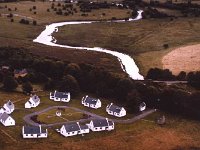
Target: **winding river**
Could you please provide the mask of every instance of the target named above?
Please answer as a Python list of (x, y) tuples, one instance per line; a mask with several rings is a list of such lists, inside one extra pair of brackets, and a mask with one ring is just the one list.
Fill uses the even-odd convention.
[[(51, 35), (55, 32), (58, 32), (58, 27), (59, 27), (67, 25), (88, 24), (100, 22), (101, 21), (69, 21), (71, 22), (67, 22), (53, 23), (49, 25), (47, 25), (45, 30), (41, 32), (41, 34), (34, 40), (32, 41), (35, 42), (40, 43), (45, 45), (52, 46), (61, 47), (71, 49), (85, 50), (92, 51), (101, 52), (113, 55), (114, 56), (118, 59), (124, 72), (126, 72), (132, 79), (137, 80), (142, 80), (145, 78), (139, 73), (139, 69), (133, 59), (128, 55), (114, 51), (98, 47), (88, 48), (90, 47), (76, 47), (65, 45), (60, 45), (56, 43), (58, 41)], [(135, 19), (130, 19), (127, 21), (136, 21), (142, 19), (142, 12), (141, 10), (137, 12), (139, 13)], [(116, 21), (112, 21), (113, 22), (125, 22), (125, 20), (114, 20)], [(108, 21), (106, 22), (112, 22), (110, 21)]]

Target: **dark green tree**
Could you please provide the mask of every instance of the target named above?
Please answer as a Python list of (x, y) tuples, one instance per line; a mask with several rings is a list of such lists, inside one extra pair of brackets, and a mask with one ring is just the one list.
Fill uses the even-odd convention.
[(7, 91), (11, 91), (17, 88), (18, 84), (16, 80), (15, 80), (13, 76), (6, 76), (5, 78), (4, 76), (3, 84), (3, 88)]

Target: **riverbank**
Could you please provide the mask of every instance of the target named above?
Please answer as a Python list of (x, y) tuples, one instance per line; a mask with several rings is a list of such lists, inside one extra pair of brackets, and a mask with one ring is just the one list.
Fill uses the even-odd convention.
[[(144, 77), (139, 73), (139, 69), (132, 58), (128, 55), (114, 51), (107, 49), (102, 48), (100, 47), (96, 47), (94, 46), (93, 48), (89, 47), (80, 47), (76, 46), (64, 45), (57, 44), (57, 39), (52, 36), (52, 35), (54, 32), (58, 32), (58, 27), (67, 26), (65, 25), (70, 25), (89, 24), (95, 23), (98, 21), (73, 21), (71, 22), (65, 22), (55, 23), (48, 25), (47, 25), (45, 30), (41, 32), (41, 34), (34, 40), (32, 41), (34, 42), (46, 45), (55, 47), (59, 47), (71, 49), (83, 50), (90, 51), (101, 52), (115, 56), (119, 61), (121, 65), (122, 70), (128, 74), (132, 79), (137, 80), (144, 80)], [(138, 14), (136, 18), (134, 19), (129, 19), (128, 22), (131, 21), (136, 21), (142, 19), (142, 12), (144, 11), (138, 11)], [(107, 21), (107, 23), (111, 22), (118, 23), (125, 22), (125, 20), (116, 20), (114, 21)]]

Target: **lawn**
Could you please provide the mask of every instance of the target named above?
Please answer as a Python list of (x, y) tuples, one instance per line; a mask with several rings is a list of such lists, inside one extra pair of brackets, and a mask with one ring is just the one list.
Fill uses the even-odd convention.
[[(37, 120), (46, 124), (56, 123), (60, 122), (75, 121), (81, 119), (83, 119), (84, 115), (83, 113), (79, 112), (69, 108), (66, 108), (61, 110), (53, 108), (54, 109), (51, 109), (45, 112), (40, 114), (37, 116)], [(61, 112), (61, 116), (56, 116), (57, 111), (58, 112)]]

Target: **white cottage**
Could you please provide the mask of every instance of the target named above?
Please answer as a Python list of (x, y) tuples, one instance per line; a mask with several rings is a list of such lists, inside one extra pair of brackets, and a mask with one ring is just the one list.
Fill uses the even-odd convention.
[(0, 114), (0, 122), (5, 126), (14, 126), (15, 124), (15, 120), (10, 116), (6, 113), (5, 112), (2, 114)]
[(13, 103), (9, 100), (8, 102), (4, 104), (3, 109), (0, 111), (3, 111), (8, 114), (10, 114), (14, 111), (15, 107)]
[(70, 93), (68, 92), (62, 92), (54, 91), (56, 92), (51, 92), (50, 95), (50, 99), (56, 101), (69, 102), (70, 100)]
[(114, 130), (114, 122), (109, 120), (106, 118), (104, 119), (99, 119), (91, 120), (89, 124), (88, 125), (89, 128), (93, 131), (101, 131), (108, 130), (106, 131)]
[(62, 126), (60, 130), (60, 134), (61, 134), (66, 137), (72, 136), (76, 135), (81, 134), (89, 133), (89, 129), (87, 125), (80, 125), (79, 122), (75, 122), (77, 123), (66, 124)]
[(39, 126), (23, 126), (22, 129), (22, 134), (23, 138), (47, 138), (48, 134), (47, 129), (43, 129), (42, 130), (41, 125)]
[(29, 100), (25, 103), (25, 108), (29, 108), (36, 107), (40, 104), (40, 98), (36, 95), (32, 95), (34, 96), (31, 96)]
[(101, 105), (102, 105), (100, 100), (98, 99), (92, 98), (87, 95), (86, 96), (82, 98), (82, 103), (84, 106), (96, 109), (101, 107)]
[(106, 111), (109, 115), (112, 115), (118, 117), (122, 117), (126, 115), (126, 110), (122, 107), (117, 106), (112, 103), (108, 105), (107, 104)]

